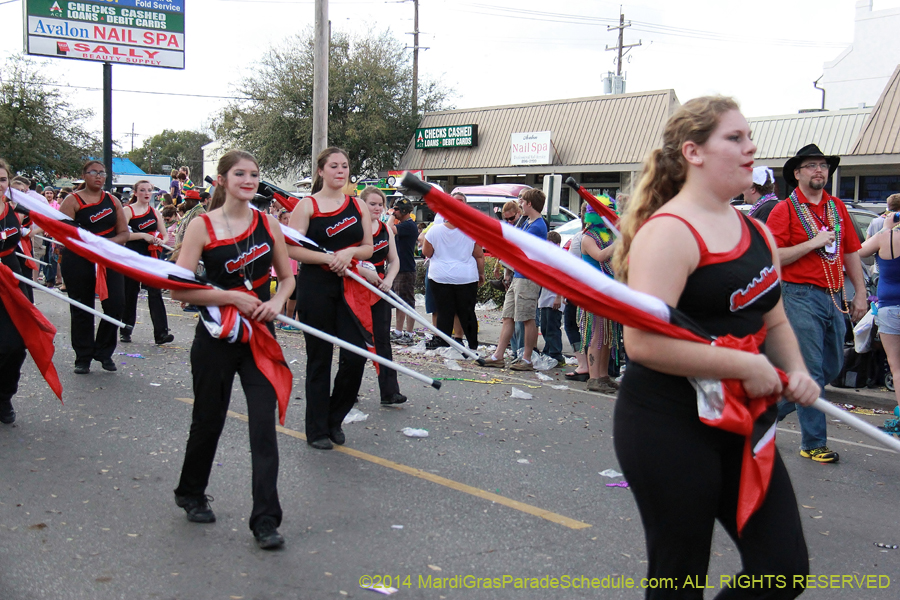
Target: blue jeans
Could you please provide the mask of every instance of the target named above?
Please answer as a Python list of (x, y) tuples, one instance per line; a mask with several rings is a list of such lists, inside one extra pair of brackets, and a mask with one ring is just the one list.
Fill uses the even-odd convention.
[[(843, 365), (843, 351), (846, 329), (844, 315), (837, 309), (830, 295), (824, 289), (809, 285), (782, 282), (782, 292), (785, 311), (797, 338), (804, 361), (810, 374), (822, 389), (838, 375)], [(808, 450), (827, 446), (826, 415), (811, 407), (798, 406), (783, 399), (779, 403), (779, 420), (796, 409), (801, 427), (801, 449)]]
[(540, 308), (540, 329), (541, 333), (544, 338), (544, 346), (541, 354), (549, 356), (564, 364), (565, 360), (562, 351), (562, 334), (561, 329), (562, 315), (561, 311), (550, 307)]
[(524, 349), (524, 322), (515, 322), (514, 333), (510, 341), (510, 349), (512, 352), (514, 357), (518, 356), (518, 353)]

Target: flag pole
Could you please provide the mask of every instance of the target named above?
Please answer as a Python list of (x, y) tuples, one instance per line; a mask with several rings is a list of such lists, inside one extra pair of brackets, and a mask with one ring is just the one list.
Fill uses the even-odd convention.
[(19, 252), (14, 252), (15, 255), (22, 258), (33, 261), (38, 264), (46, 266), (49, 266), (49, 264), (45, 262), (35, 258)]
[(345, 275), (358, 282), (371, 291), (420, 323), (455, 349), (461, 352), (463, 355), (476, 360), (480, 359), (479, 355), (454, 340), (449, 336), (435, 327), (425, 319), (392, 291), (385, 293), (359, 275), (348, 269)]
[(813, 403), (812, 407), (851, 426), (872, 439), (893, 450), (900, 453), (900, 441), (876, 427), (820, 397)]
[(66, 296), (53, 289), (41, 285), (25, 277), (13, 272), (13, 276), (20, 281), (30, 286), (45, 292), (84, 311), (96, 316), (120, 328), (125, 328), (126, 324), (107, 315), (101, 312), (89, 307)]
[(36, 234), (35, 233), (33, 237), (34, 237), (44, 241), (49, 242), (52, 244), (65, 247), (64, 246), (63, 244), (55, 240)]
[(277, 315), (276, 320), (301, 330), (305, 333), (312, 335), (348, 351), (427, 384), (436, 389), (440, 389), (442, 382), (428, 377), (404, 366), (358, 347), (350, 343), (300, 322), (282, 315)]

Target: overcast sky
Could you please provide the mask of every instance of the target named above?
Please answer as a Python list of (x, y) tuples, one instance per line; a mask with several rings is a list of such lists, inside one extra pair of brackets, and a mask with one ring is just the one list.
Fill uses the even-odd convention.
[[(834, 58), (852, 42), (856, 0), (693, 0), (689, 2), (643, 0), (622, 5), (626, 19), (634, 23), (625, 32), (625, 44), (641, 41), (643, 45), (631, 50), (624, 65), (628, 92), (673, 88), (681, 102), (701, 94), (719, 93), (735, 96), (747, 116), (783, 114), (820, 106), (821, 94), (811, 85), (822, 73), (823, 63)], [(603, 49), (616, 44), (617, 33), (606, 28), (618, 22), (619, 2), (570, 0), (552, 3), (536, 0), (420, 0), (420, 44), (430, 49), (420, 52), (420, 73), (441, 83), (453, 92), (452, 102), (457, 109), (602, 95), (602, 75), (615, 70), (614, 53)], [(186, 0), (186, 69), (179, 70), (117, 65), (113, 70), (113, 89), (219, 96), (235, 95), (235, 83), (253, 71), (254, 65), (271, 45), (313, 24), (314, 3), (310, 0)], [(116, 91), (113, 96), (113, 131), (120, 149), (130, 150), (133, 123), (137, 144), (164, 129), (202, 129), (228, 100), (180, 95), (151, 95)], [(412, 44), (413, 3), (381, 0), (332, 0), (329, 11), (333, 29), (361, 34), (370, 29), (390, 29), (395, 36)], [(74, 105), (96, 109), (95, 127), (100, 131), (102, 65), (73, 60), (50, 59), (46, 73), (61, 84), (93, 87), (97, 90), (65, 88)], [(23, 0), (0, 4), (0, 18), (5, 34), (0, 39), (0, 52), (4, 57), (23, 50)], [(875, 0), (874, 9), (900, 7), (900, 0)]]

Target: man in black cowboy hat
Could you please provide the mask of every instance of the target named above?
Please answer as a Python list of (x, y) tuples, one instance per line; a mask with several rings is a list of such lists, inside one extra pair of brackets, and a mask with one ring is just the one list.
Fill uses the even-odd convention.
[[(777, 204), (770, 214), (767, 223), (776, 241), (782, 269), (782, 289), (785, 312), (796, 334), (805, 363), (811, 375), (822, 388), (837, 376), (842, 367), (845, 330), (844, 313), (849, 312), (853, 321), (857, 321), (865, 314), (868, 304), (861, 263), (858, 254), (860, 243), (850, 216), (841, 200), (830, 195), (824, 188), (840, 161), (838, 156), (826, 156), (814, 143), (804, 147), (784, 164), (783, 175), (790, 187), (797, 187), (786, 200)], [(838, 461), (839, 455), (827, 448), (826, 415), (811, 407), (800, 407), (782, 400), (778, 406), (781, 419), (796, 408), (802, 432), (800, 455), (817, 462), (830, 463)], [(845, 269), (856, 293), (848, 308), (843, 294)]]

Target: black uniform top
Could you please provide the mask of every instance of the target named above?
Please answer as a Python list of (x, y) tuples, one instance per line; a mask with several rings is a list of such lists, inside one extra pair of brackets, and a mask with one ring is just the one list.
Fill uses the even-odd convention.
[[(0, 201), (2, 205), (2, 210), (0, 210), (0, 255), (3, 259), (3, 263), (12, 268), (12, 263), (16, 264), (15, 272), (19, 274), (18, 259), (13, 253), (16, 251), (21, 238), (21, 228), (19, 220), (11, 209), (9, 203)], [(8, 261), (7, 257), (12, 257)]]
[[(128, 221), (128, 225), (132, 232), (153, 234), (158, 231), (158, 221), (154, 210), (149, 205), (147, 211), (142, 215), (133, 214), (132, 218)], [(150, 243), (144, 240), (131, 240), (125, 243), (126, 247), (146, 256), (150, 255), (149, 247)], [(132, 205), (133, 212), (137, 205)]]
[(384, 276), (385, 272), (385, 264), (389, 251), (389, 231), (383, 222), (379, 222), (379, 230), (373, 237), (374, 250), (370, 260), (375, 267), (379, 275)]
[[(17, 274), (22, 274), (19, 258), (14, 253), (18, 246), (21, 237), (20, 224), (15, 214), (11, 209), (8, 203), (0, 201), (1, 206), (0, 213), (0, 262)], [(18, 351), (24, 348), (24, 342), (1, 301), (0, 303), (0, 354)], [(20, 284), (21, 289), (26, 284)]]
[[(700, 251), (700, 261), (695, 271), (689, 275), (676, 308), (689, 317), (707, 333), (717, 337), (729, 334), (739, 338), (759, 332), (763, 327), (765, 314), (777, 305), (781, 295), (780, 281), (773, 264), (772, 252), (758, 222), (739, 212), (743, 233), (736, 247), (729, 252), (711, 253), (696, 230), (685, 220), (670, 214), (659, 215), (653, 218), (676, 218), (685, 223), (694, 235)], [(632, 360), (623, 378), (619, 397), (677, 414), (697, 414), (696, 393), (686, 377), (663, 374)]]
[[(306, 236), (323, 248), (333, 252), (361, 244), (364, 234), (360, 210), (356, 199), (345, 195), (345, 200), (341, 207), (331, 212), (321, 212), (315, 198), (310, 196), (313, 206), (313, 213), (310, 218)], [(338, 277), (330, 271), (327, 265), (316, 265), (302, 264), (299, 272), (303, 276), (322, 277), (339, 281)]]
[(245, 279), (250, 281), (254, 292), (261, 300), (266, 301), (270, 299), (269, 273), (273, 261), (274, 239), (269, 228), (268, 220), (262, 212), (252, 210), (253, 220), (247, 230), (234, 238), (224, 239), (217, 239), (208, 213), (201, 215), (210, 237), (210, 242), (204, 246), (201, 257), (204, 263), (207, 278), (220, 287), (231, 290), (246, 290)]
[(105, 191), (99, 203), (87, 205), (78, 194), (74, 194), (79, 204), (79, 208), (74, 219), (79, 226), (101, 237), (111, 238), (115, 236), (118, 219), (117, 207), (111, 195)]

